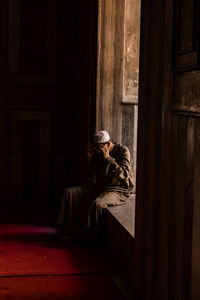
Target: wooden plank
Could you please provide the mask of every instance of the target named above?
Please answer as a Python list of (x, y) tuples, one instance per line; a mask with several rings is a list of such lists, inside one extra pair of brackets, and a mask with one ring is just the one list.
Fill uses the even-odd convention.
[(173, 100), (172, 109), (176, 111), (184, 111), (194, 113), (199, 113), (200, 111), (200, 71), (196, 71), (191, 72), (187, 72), (179, 74), (176, 74), (174, 78), (174, 95)]
[(176, 0), (174, 7), (174, 22), (175, 26), (174, 31), (175, 32), (174, 37), (175, 41), (174, 54), (174, 69), (176, 72), (197, 69), (198, 67), (198, 36), (199, 28), (197, 20), (198, 20), (198, 1), (196, 0), (186, 1), (188, 0)]
[(30, 153), (24, 153), (25, 149), (30, 152), (30, 145), (26, 145), (27, 136), (22, 134), (25, 132), (24, 127), (27, 123), (25, 122), (31, 123), (32, 121), (32, 126), (35, 126), (36, 128), (32, 128), (33, 132), (36, 131), (38, 132), (38, 136), (36, 138), (38, 145), (38, 149), (34, 149), (38, 152), (38, 162), (37, 160), (38, 168), (38, 173), (35, 179), (39, 182), (37, 187), (38, 193), (34, 200), (37, 201), (44, 201), (50, 198), (50, 175), (51, 167), (50, 154), (51, 138), (50, 134), (51, 118), (51, 113), (48, 111), (38, 110), (15, 110), (10, 112), (11, 114), (11, 142), (12, 142), (10, 151), (11, 169), (10, 171), (11, 177), (9, 184), (11, 188), (12, 197), (11, 198), (12, 201), (22, 201), (23, 199), (24, 182), (28, 181), (28, 176), (25, 180), (25, 175), (29, 176), (31, 174), (26, 173), (23, 167), (23, 163), (26, 158), (26, 156), (30, 156)]
[(185, 204), (184, 213), (184, 247), (183, 252), (184, 250), (183, 264), (184, 270), (183, 275), (184, 297), (183, 299), (188, 300), (190, 299), (190, 292), (191, 270), (191, 258), (192, 242), (193, 208), (193, 203), (194, 205), (193, 198), (194, 164), (194, 151), (195, 129), (195, 118), (188, 118), (187, 135), (186, 163), (185, 185), (184, 198), (184, 206)]
[[(184, 231), (184, 199), (185, 179), (186, 157), (187, 133), (187, 118), (183, 117), (173, 117), (176, 123), (178, 124), (174, 125), (177, 126), (177, 138), (175, 135), (173, 138), (173, 163), (171, 171), (172, 189), (172, 195), (171, 210), (173, 213), (172, 218), (171, 232), (172, 236), (171, 261), (171, 282), (170, 295), (171, 299), (182, 300), (183, 298), (183, 263)], [(172, 128), (172, 132), (174, 131), (173, 124)]]
[[(171, 180), (170, 184), (171, 188), (170, 207), (170, 225), (169, 234), (170, 238), (169, 251), (169, 272), (171, 275), (169, 278), (169, 299), (173, 299), (174, 281), (174, 263), (175, 259), (174, 257), (175, 237), (175, 230), (174, 232), (175, 224), (175, 217), (174, 200), (176, 197), (177, 190), (176, 189), (176, 178), (177, 180), (176, 173), (176, 167), (173, 175), (173, 177), (171, 173)], [(177, 149), (176, 151), (177, 146), (178, 126), (178, 118), (174, 116), (172, 118), (172, 123), (171, 127), (173, 130), (172, 129), (171, 144), (171, 155), (170, 170), (172, 170), (176, 164), (177, 162)]]
[[(57, 41), (57, 2), (53, 0), (32, 2), (33, 7), (36, 8), (30, 11), (29, 6), (26, 6), (26, 1), (14, 0), (9, 2), (9, 11), (8, 9), (9, 17), (8, 27), (9, 41), (9, 51), (8, 55), (9, 63), (9, 85), (29, 85), (56, 84), (56, 55), (57, 47), (56, 49)], [(41, 25), (37, 27), (33, 21), (39, 17)], [(26, 11), (26, 15), (35, 13), (34, 18), (23, 17)], [(36, 63), (32, 63), (33, 60), (42, 62), (40, 64)], [(41, 30), (38, 34), (34, 33), (36, 29)], [(43, 14), (41, 14), (41, 10), (43, 10)], [(38, 55), (38, 59), (34, 56)], [(29, 27), (28, 29), (23, 27)], [(37, 46), (39, 42), (40, 46)], [(31, 48), (35, 45), (33, 49)]]
[(195, 153), (194, 162), (194, 185), (193, 189), (194, 197), (193, 220), (193, 224), (192, 245), (192, 251), (191, 274), (191, 299), (194, 300), (199, 300), (200, 298), (200, 261), (199, 257), (200, 249), (200, 214), (200, 119), (196, 119), (195, 138), (195, 144), (194, 155)]

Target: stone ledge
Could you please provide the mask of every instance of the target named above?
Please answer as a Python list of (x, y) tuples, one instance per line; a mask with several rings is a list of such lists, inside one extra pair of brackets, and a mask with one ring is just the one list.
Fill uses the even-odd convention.
[(135, 194), (131, 195), (128, 201), (128, 202), (123, 205), (115, 206), (109, 206), (107, 209), (110, 214), (112, 214), (117, 221), (134, 237), (135, 233)]

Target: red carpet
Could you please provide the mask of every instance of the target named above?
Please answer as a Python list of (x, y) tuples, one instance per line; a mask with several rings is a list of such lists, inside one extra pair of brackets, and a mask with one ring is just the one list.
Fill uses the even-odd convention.
[(10, 278), (0, 278), (0, 299), (3, 300), (55, 300), (59, 299), (82, 300), (121, 300), (123, 299), (119, 291), (108, 276), (104, 275), (98, 275), (98, 274), (94, 276), (90, 275), (84, 276), (72, 276), (74, 275), (66, 276), (43, 276), (16, 278), (8, 277)]
[(54, 274), (74, 274), (100, 272), (107, 272), (111, 270), (104, 260), (101, 250), (82, 246), (82, 247), (72, 244), (65, 245), (59, 238), (55, 229), (47, 227), (24, 225), (0, 225), (0, 276), (17, 275), (31, 275)]
[(113, 272), (113, 268), (106, 261), (104, 250), (80, 245), (70, 242), (66, 245), (60, 239), (55, 229), (50, 227), (12, 224), (0, 224), (0, 300), (35, 300), (80, 299), (123, 299), (118, 289), (110, 278), (109, 273)]

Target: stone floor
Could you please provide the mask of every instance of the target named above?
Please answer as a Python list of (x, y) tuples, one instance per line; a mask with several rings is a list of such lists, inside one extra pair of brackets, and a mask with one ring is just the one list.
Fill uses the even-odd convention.
[(118, 206), (111, 206), (107, 208), (108, 210), (118, 221), (133, 237), (135, 233), (135, 194), (134, 194), (130, 196), (129, 200), (126, 204)]

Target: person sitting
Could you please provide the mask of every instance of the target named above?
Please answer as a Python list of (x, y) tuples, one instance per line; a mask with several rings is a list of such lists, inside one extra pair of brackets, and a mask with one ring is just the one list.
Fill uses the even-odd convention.
[(111, 140), (108, 132), (104, 130), (101, 130), (94, 133), (92, 144), (87, 148), (88, 164), (88, 172), (87, 181), (81, 186), (77, 186), (64, 189), (58, 220), (58, 223), (65, 234), (76, 235), (81, 233), (79, 232), (92, 232), (96, 239), (102, 234), (102, 222), (104, 209), (108, 206), (120, 205), (125, 204), (132, 193), (134, 188), (132, 164), (132, 160), (129, 149), (125, 146), (121, 144), (113, 143)]

